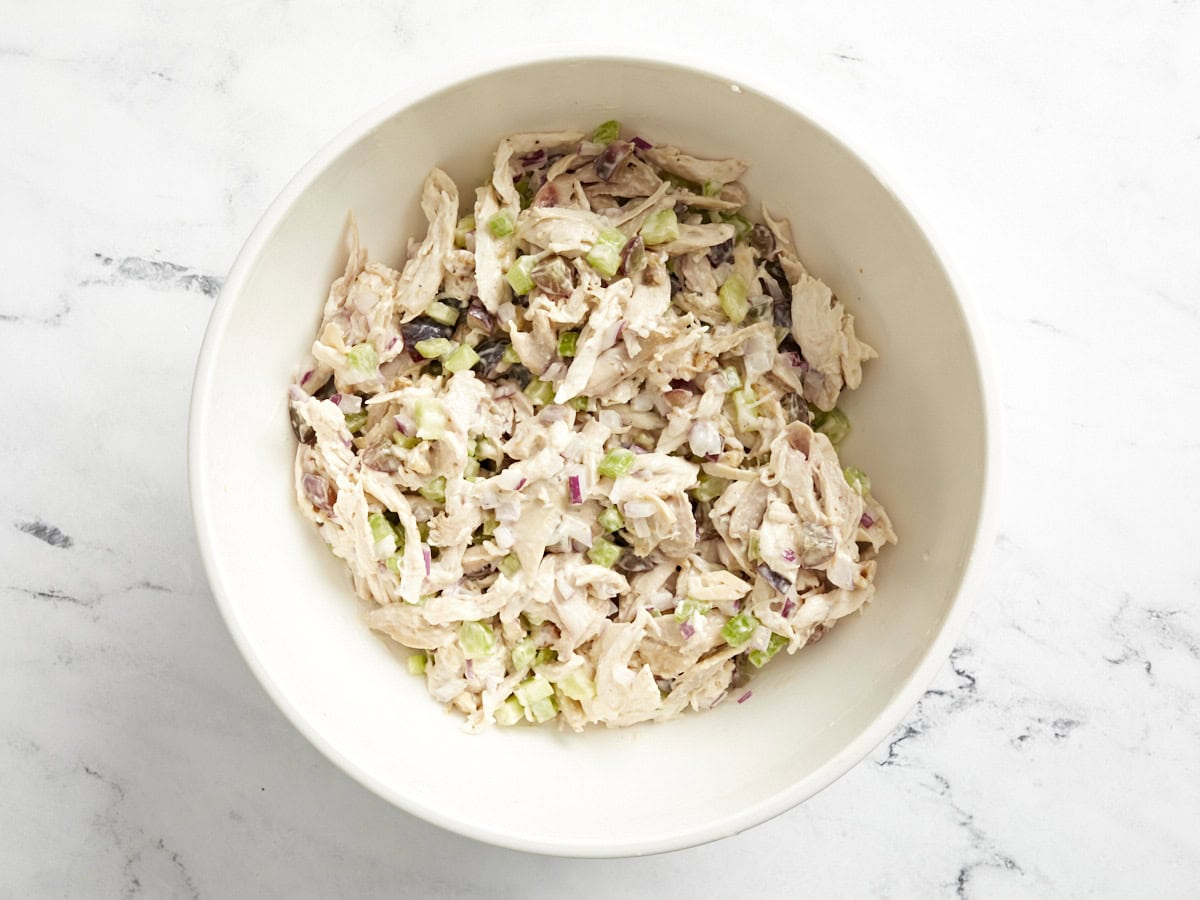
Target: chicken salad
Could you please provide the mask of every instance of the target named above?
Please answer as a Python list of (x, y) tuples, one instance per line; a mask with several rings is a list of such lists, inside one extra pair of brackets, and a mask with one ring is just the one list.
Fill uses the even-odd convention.
[(802, 263), (787, 220), (748, 215), (744, 160), (700, 158), (640, 136), (624, 139), (616, 121), (588, 133), (568, 131), (512, 135), (495, 149), (491, 177), (475, 191), (464, 217), (457, 184), (438, 168), (428, 174), (420, 197), (428, 231), (410, 244), (399, 271), (367, 258), (352, 224), (346, 271), (332, 284), (310, 356), (288, 391), (297, 446), (294, 472), (297, 503), (373, 607), (367, 624), (416, 652), (408, 660), (435, 699), (465, 715), (470, 726), (558, 721), (577, 731), (591, 724), (622, 726), (712, 707), (783, 649), (792, 654), (873, 598), (878, 552), (897, 537), (864, 472), (842, 466), (837, 449), (851, 427), (837, 399), (861, 384), (863, 363), (877, 355), (856, 333), (854, 316)]

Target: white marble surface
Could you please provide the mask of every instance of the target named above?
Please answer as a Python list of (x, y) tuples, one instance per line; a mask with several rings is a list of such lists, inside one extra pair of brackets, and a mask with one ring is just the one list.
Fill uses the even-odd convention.
[[(17, 897), (616, 896), (1195, 896), (1200, 875), (1200, 558), (1193, 524), (1200, 470), (1200, 11), (1194, 2), (806, 4), (787, 12), (764, 3), (594, 4), (551, 15), (561, 4), (234, 2), (8, 2), (0, 10), (0, 366), (6, 385), (0, 409), (0, 836), (0, 895)], [(700, 45), (802, 87), (813, 108), (884, 162), (941, 234), (977, 298), (1003, 392), (1006, 481), (989, 577), (952, 659), (904, 725), (847, 776), (799, 809), (718, 845), (644, 859), (582, 862), (504, 852), (440, 831), (387, 805), (334, 769), (283, 719), (248, 672), (215, 612), (195, 550), (186, 491), (185, 428), (192, 369), (216, 291), (242, 240), (285, 180), (338, 128), (419, 72), (450, 72), (462, 58), (603, 33), (605, 23), (628, 25), (633, 46)]]

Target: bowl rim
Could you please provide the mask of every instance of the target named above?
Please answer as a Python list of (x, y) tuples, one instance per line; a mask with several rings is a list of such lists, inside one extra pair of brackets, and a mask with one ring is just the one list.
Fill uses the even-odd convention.
[[(548, 47), (540, 51), (485, 57), (467, 66), (447, 66), (400, 89), (346, 125), (300, 168), (269, 204), (238, 253), (211, 312), (195, 368), (189, 413), (187, 443), (188, 484), (193, 523), (207, 580), (225, 625), (255, 678), (293, 726), (332, 763), (364, 787), (403, 810), (451, 832), (505, 848), (548, 855), (587, 858), (640, 856), (688, 848), (740, 833), (780, 815), (819, 793), (868, 756), (909, 714), (948, 657), (972, 610), (968, 600), (978, 588), (985, 559), (995, 536), (1001, 428), (997, 385), (978, 313), (962, 279), (948, 259), (943, 244), (917, 206), (895, 184), (871, 154), (847, 141), (826, 108), (816, 116), (783, 85), (773, 85), (722, 60), (717, 66), (699, 56), (658, 47), (632, 47), (592, 42)], [(531, 66), (574, 61), (648, 64), (728, 81), (732, 88), (753, 91), (789, 110), (823, 135), (834, 146), (858, 161), (912, 220), (929, 245), (959, 304), (981, 387), (983, 436), (981, 494), (971, 549), (946, 616), (913, 670), (867, 727), (822, 766), (771, 797), (703, 825), (640, 839), (619, 837), (565, 841), (516, 835), (480, 826), (415, 800), (388, 786), (336, 749), (278, 688), (241, 627), (232, 590), (217, 562), (211, 522), (211, 496), (200, 474), (205, 470), (205, 439), (217, 353), (236, 303), (256, 262), (299, 197), (338, 158), (365, 135), (414, 104), (469, 81)]]

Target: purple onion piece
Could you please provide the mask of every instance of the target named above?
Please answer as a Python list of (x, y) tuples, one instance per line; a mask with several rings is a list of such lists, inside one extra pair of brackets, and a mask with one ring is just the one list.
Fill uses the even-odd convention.
[(781, 615), (785, 618), (789, 618), (796, 608), (796, 603), (791, 598), (787, 598), (782, 608)]
[(680, 632), (685, 639), (690, 639), (695, 633), (695, 629), (689, 621), (685, 621), (679, 625)]
[(527, 479), (522, 477), (516, 486), (515, 490), (519, 491), (527, 484)]
[(781, 551), (781, 555), (784, 560), (788, 562), (794, 562), (796, 559), (796, 554), (791, 548), (785, 548)]
[(400, 433), (407, 436), (408, 435), (408, 431), (403, 421), (400, 416), (397, 415), (393, 417), (393, 421), (396, 428)]
[(638, 136), (634, 136), (631, 140), (631, 142), (638, 150), (645, 150), (652, 149), (653, 145), (648, 141)]
[(736, 701), (739, 705), (743, 703), (752, 697), (752, 690), (748, 690), (741, 695)]
[(393, 336), (387, 344), (384, 350), (391, 350), (399, 340), (399, 336)]
[(571, 504), (578, 506), (583, 504), (584, 500), (579, 475), (570, 475), (568, 478), (568, 486), (569, 496)]
[(382, 445), (369, 448), (362, 455), (363, 464), (369, 468), (390, 474), (396, 473), (400, 467), (400, 461)]
[(539, 148), (539, 149), (521, 157), (519, 162), (525, 167), (535, 165), (543, 161), (545, 157), (545, 148)]
[(646, 263), (646, 257), (643, 239), (639, 234), (627, 242), (622, 250), (619, 273), (623, 275), (632, 275), (644, 267)]
[(432, 557), (430, 548), (426, 545), (422, 544), (422, 554), (425, 568), (426, 576), (431, 575)]
[(864, 528), (870, 529), (875, 524), (875, 520), (871, 517), (869, 513), (864, 512), (860, 519), (860, 525)]
[(757, 571), (762, 577), (768, 581), (775, 590), (782, 594), (786, 594), (792, 588), (792, 584), (786, 577), (772, 569), (764, 563), (760, 563), (757, 567)]
[(298, 383), (302, 386), (306, 384), (312, 376), (314, 374), (314, 370), (307, 370)]
[(302, 485), (305, 495), (316, 508), (331, 512), (336, 499), (336, 491), (325, 477), (310, 473), (306, 473), (302, 479)]
[(468, 307), (467, 314), (467, 319), (469, 324), (475, 325), (482, 330), (489, 333), (494, 329), (494, 318), (478, 300), (472, 299)]
[(596, 174), (601, 180), (606, 182), (610, 180), (619, 166), (632, 153), (633, 145), (624, 141), (613, 141), (597, 157), (594, 164)]
[(529, 276), (536, 286), (549, 296), (556, 297), (565, 297), (571, 294), (574, 288), (574, 277), (571, 268), (564, 258), (559, 256), (553, 256), (543, 260), (533, 267)]

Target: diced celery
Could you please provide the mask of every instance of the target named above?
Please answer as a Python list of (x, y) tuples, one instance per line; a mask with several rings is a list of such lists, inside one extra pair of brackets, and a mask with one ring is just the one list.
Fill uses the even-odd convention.
[(686, 598), (677, 605), (674, 614), (676, 620), (682, 622), (688, 620), (694, 615), (705, 615), (710, 611), (711, 607), (709, 603), (700, 601), (690, 598)]
[(538, 650), (533, 661), (534, 668), (544, 665), (557, 662), (557, 651), (552, 648), (545, 647)]
[(414, 348), (423, 358), (432, 359), (450, 354), (457, 346), (455, 342), (445, 338), (432, 338), (416, 342)]
[(523, 707), (528, 708), (535, 702), (552, 697), (554, 692), (553, 687), (542, 675), (534, 675), (519, 684), (514, 690), (514, 694)]
[(519, 204), (521, 209), (526, 209), (530, 206), (535, 194), (528, 173), (516, 182), (514, 186), (517, 191), (519, 198)]
[(678, 239), (680, 232), (677, 216), (673, 208), (668, 208), (654, 213), (645, 220), (639, 232), (646, 246), (656, 245), (670, 242)]
[(596, 697), (597, 693), (594, 682), (580, 670), (576, 670), (558, 683), (558, 687), (565, 696), (578, 701), (588, 700)]
[(425, 309), (425, 315), (437, 322), (449, 326), (455, 325), (459, 317), (459, 310), (455, 307), (439, 300), (435, 300)]
[(511, 658), (513, 669), (519, 671), (530, 666), (534, 660), (537, 650), (531, 638), (525, 638), (518, 642), (511, 650)]
[(709, 475), (704, 472), (700, 472), (696, 486), (691, 491), (692, 497), (699, 502), (711, 502), (721, 495), (730, 483), (728, 480)]
[(495, 711), (494, 715), (496, 723), (501, 726), (511, 726), (516, 724), (524, 718), (524, 712), (519, 702), (515, 696), (509, 696)]
[(417, 491), (424, 497), (434, 503), (444, 503), (446, 498), (446, 478), (443, 476), (437, 476)]
[(764, 650), (751, 650), (747, 655), (750, 661), (756, 668), (760, 668), (782, 649), (788, 645), (788, 638), (776, 633), (772, 633), (769, 640), (768, 647)]
[(848, 467), (844, 469), (844, 476), (848, 484), (852, 486), (856, 492), (862, 496), (866, 495), (870, 492), (871, 486), (871, 481), (868, 475), (860, 469), (855, 467)]
[(570, 331), (559, 334), (557, 350), (559, 355), (563, 357), (574, 357), (576, 354), (578, 341), (580, 336), (578, 332)]
[(531, 255), (525, 255), (517, 258), (506, 274), (507, 281), (517, 295), (524, 295), (533, 289), (534, 285), (530, 274), (533, 267), (536, 263), (536, 258)]
[(442, 403), (436, 398), (417, 398), (414, 408), (414, 417), (417, 427), (417, 436), (424, 440), (436, 440), (444, 437), (447, 420)]
[(459, 643), (466, 658), (471, 659), (481, 658), (491, 655), (495, 648), (495, 639), (492, 627), (486, 623), (474, 621), (466, 621), (459, 628)]
[(493, 537), (496, 529), (499, 523), (494, 513), (490, 510), (485, 510), (483, 514), (482, 523), (482, 532), (485, 537)]
[(758, 418), (755, 408), (758, 401), (756, 396), (748, 386), (733, 391), (730, 395), (733, 402), (737, 427), (743, 431), (753, 431), (758, 429), (759, 425)]
[(389, 538), (395, 538), (395, 531), (390, 523), (382, 513), (377, 512), (373, 512), (368, 515), (368, 522), (373, 541), (378, 543)]
[(478, 476), (480, 469), (480, 464), (478, 460), (470, 457), (464, 467), (463, 477), (469, 480), (473, 480)]
[(632, 451), (621, 448), (617, 448), (610, 451), (603, 457), (597, 467), (600, 475), (615, 479), (627, 473), (633, 466), (635, 459), (635, 455)]
[(739, 241), (744, 239), (752, 232), (753, 228), (751, 224), (744, 216), (735, 213), (723, 215), (724, 220), (734, 226), (735, 230), (735, 239)]
[(351, 433), (357, 433), (367, 424), (368, 414), (366, 410), (362, 410), (352, 413), (345, 413), (344, 416), (346, 426)]
[(501, 357), (501, 361), (508, 364), (521, 364), (521, 359), (514, 347), (511, 344), (506, 347)]
[(587, 411), (590, 405), (590, 399), (584, 396), (579, 396), (571, 399), (567, 404), (577, 411)]
[(734, 366), (730, 365), (720, 371), (726, 383), (729, 390), (735, 390), (741, 387), (743, 383), (740, 375), (738, 371)]
[(480, 358), (474, 349), (465, 344), (461, 344), (445, 358), (443, 365), (445, 371), (455, 373), (469, 369), (479, 362)]
[(790, 329), (780, 326), (774, 327), (774, 332), (777, 346), (781, 344), (791, 333)]
[(355, 382), (372, 380), (378, 377), (378, 371), (379, 361), (377, 352), (371, 342), (363, 342), (352, 347), (346, 354), (346, 361)]
[(748, 546), (747, 550), (750, 561), (761, 561), (761, 554), (759, 532), (755, 530), (750, 532), (748, 539)]
[(749, 310), (749, 303), (747, 299), (748, 289), (746, 282), (740, 274), (734, 273), (722, 284), (718, 292), (720, 304), (723, 311), (732, 323), (736, 325), (743, 323)]
[(712, 180), (706, 180), (702, 187), (703, 196), (708, 197), (715, 197), (719, 196), (724, 186), (723, 184)]
[(553, 697), (535, 701), (529, 706), (528, 713), (534, 722), (540, 724), (550, 720), (556, 717), (558, 713), (557, 705)]
[(587, 554), (589, 559), (594, 563), (611, 569), (620, 557), (622, 551), (620, 547), (602, 537), (596, 539)]
[(728, 643), (732, 645), (738, 645), (747, 642), (759, 625), (758, 620), (748, 612), (742, 612), (730, 618), (722, 628), (721, 633)]
[(606, 278), (612, 278), (620, 267), (621, 259), (621, 252), (627, 240), (621, 232), (614, 228), (605, 228), (600, 233), (586, 257), (588, 264)]
[(403, 558), (399, 555), (391, 555), (386, 561), (386, 567), (395, 575), (400, 576), (402, 573)]
[(847, 416), (839, 408), (835, 408), (827, 412), (821, 412), (815, 417), (812, 426), (815, 431), (825, 434), (836, 447), (850, 434), (851, 426)]
[(408, 656), (407, 663), (408, 672), (412, 675), (421, 675), (426, 672), (427, 658), (425, 652), (418, 652)]
[(607, 534), (618, 530), (625, 526), (624, 520), (620, 511), (614, 506), (606, 509), (597, 517), (597, 521)]
[(455, 230), (454, 237), (454, 242), (457, 247), (466, 249), (467, 234), (475, 230), (476, 223), (473, 215), (469, 215), (458, 220)]
[(487, 225), (490, 232), (496, 237), (502, 237), (512, 234), (515, 228), (515, 222), (511, 213), (506, 210), (501, 210), (489, 218)]
[(555, 394), (555, 389), (551, 382), (539, 380), (533, 380), (526, 387), (524, 392), (535, 406), (545, 405), (552, 402)]
[(407, 435), (398, 431), (393, 433), (392, 440), (394, 444), (404, 449), (412, 449), (420, 444), (420, 439), (414, 436)]
[(597, 143), (606, 144), (610, 143), (618, 138), (620, 133), (620, 123), (616, 120), (609, 120), (596, 127), (592, 135), (592, 141)]
[(522, 568), (518, 557), (514, 554), (510, 553), (498, 562), (498, 570), (505, 576), (511, 578)]

